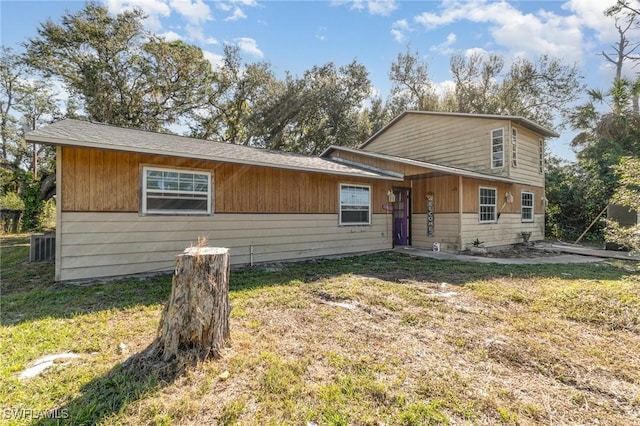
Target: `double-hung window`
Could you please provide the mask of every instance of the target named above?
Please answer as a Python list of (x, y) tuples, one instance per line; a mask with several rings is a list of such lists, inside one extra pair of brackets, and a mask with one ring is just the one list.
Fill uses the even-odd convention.
[(527, 192), (523, 191), (521, 194), (521, 222), (534, 222), (534, 194), (531, 192)]
[(340, 184), (339, 190), (340, 190), (339, 200), (340, 204), (339, 221), (340, 225), (369, 225), (371, 222), (371, 190), (370, 186), (346, 184)]
[(517, 148), (518, 142), (517, 129), (512, 129), (511, 145), (512, 149), (512, 153), (511, 157), (512, 163), (512, 167), (517, 167), (518, 165), (518, 157)]
[(491, 131), (491, 168), (499, 168), (504, 167), (504, 129), (497, 129)]
[(142, 214), (169, 214), (204, 215), (211, 214), (212, 206), (211, 193), (211, 173), (207, 172), (151, 167), (143, 167), (142, 198)]
[(492, 223), (496, 222), (497, 216), (497, 190), (494, 188), (480, 187), (479, 192), (479, 223)]

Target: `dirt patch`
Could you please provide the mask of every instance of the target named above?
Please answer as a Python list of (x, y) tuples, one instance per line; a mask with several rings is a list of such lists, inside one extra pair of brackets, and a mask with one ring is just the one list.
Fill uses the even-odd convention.
[(537, 246), (532, 243), (525, 244), (521, 243), (507, 247), (491, 249), (488, 249), (486, 253), (482, 254), (471, 253), (470, 251), (463, 251), (462, 254), (495, 258), (527, 258), (550, 257), (554, 257), (562, 254), (562, 251), (548, 247)]

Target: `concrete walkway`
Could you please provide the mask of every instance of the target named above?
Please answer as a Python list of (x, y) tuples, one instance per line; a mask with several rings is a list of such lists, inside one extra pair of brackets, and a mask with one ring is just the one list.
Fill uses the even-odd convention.
[[(437, 259), (456, 260), (483, 263), (512, 264), (556, 264), (579, 263), (591, 263), (604, 261), (606, 257), (599, 257), (595, 254), (584, 251), (582, 254), (564, 254), (558, 253), (557, 255), (526, 258), (504, 258), (477, 256), (458, 254), (447, 252), (437, 252), (427, 249), (412, 247), (396, 247), (394, 251), (415, 256)], [(627, 257), (626, 260), (634, 260), (634, 257)], [(554, 249), (560, 250), (553, 246)]]

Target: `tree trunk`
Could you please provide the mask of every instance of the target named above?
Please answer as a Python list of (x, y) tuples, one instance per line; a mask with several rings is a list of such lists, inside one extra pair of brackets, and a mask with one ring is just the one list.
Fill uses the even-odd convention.
[(172, 282), (171, 296), (162, 313), (155, 347), (165, 363), (184, 354), (194, 355), (200, 360), (219, 357), (230, 336), (229, 322), (230, 306), (228, 297), (229, 255), (227, 248), (191, 247), (176, 258), (175, 270)]

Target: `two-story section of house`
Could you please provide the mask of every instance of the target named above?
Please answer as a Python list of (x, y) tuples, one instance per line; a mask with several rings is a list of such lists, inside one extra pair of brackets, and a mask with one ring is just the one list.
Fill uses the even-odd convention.
[(392, 206), (394, 244), (430, 247), (437, 242), (444, 250), (463, 250), (478, 242), (487, 247), (503, 246), (528, 240), (533, 241), (544, 239), (545, 182), (544, 173), (544, 154), (545, 140), (558, 134), (523, 117), (511, 116), (415, 111), (407, 111), (397, 117), (361, 145), (357, 150), (334, 146), (325, 151), (322, 155), (352, 165), (361, 164), (402, 174), (405, 181), (395, 184), (388, 198)]

